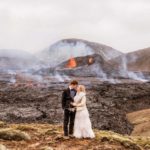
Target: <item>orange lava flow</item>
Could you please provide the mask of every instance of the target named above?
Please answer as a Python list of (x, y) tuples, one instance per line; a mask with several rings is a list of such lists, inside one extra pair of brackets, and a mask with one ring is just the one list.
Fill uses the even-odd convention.
[(70, 68), (75, 68), (77, 65), (75, 58), (70, 58), (70, 60), (68, 62), (67, 67)]
[(91, 64), (93, 63), (93, 58), (91, 58), (93, 57), (89, 58), (88, 63)]

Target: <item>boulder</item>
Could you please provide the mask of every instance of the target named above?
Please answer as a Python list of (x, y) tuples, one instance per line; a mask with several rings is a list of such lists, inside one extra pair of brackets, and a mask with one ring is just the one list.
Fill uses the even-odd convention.
[(31, 138), (28, 134), (19, 130), (11, 129), (12, 128), (8, 128), (6, 129), (0, 129), (0, 139), (7, 140), (13, 140), (17, 141), (24, 140), (30, 140)]

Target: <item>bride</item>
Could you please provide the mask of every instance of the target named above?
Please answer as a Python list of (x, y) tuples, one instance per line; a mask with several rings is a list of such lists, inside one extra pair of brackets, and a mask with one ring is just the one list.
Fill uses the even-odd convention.
[(95, 136), (95, 135), (92, 129), (91, 122), (89, 117), (89, 113), (86, 106), (86, 95), (85, 86), (81, 85), (79, 85), (77, 89), (77, 93), (75, 97), (74, 98), (74, 102), (71, 104), (76, 107), (76, 113), (74, 127), (74, 134), (73, 132), (74, 137), (79, 138), (94, 138)]

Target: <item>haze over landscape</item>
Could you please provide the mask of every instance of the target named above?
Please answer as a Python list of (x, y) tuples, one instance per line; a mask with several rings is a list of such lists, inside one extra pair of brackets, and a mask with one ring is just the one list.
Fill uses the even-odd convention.
[[(105, 150), (150, 150), (150, 33), (150, 0), (12, 0), (0, 0), (0, 109), (0, 150)], [(70, 101), (73, 102), (72, 94), (69, 89), (72, 80), (76, 80), (81, 85), (85, 86), (87, 92), (77, 90), (77, 97), (84, 93), (86, 101), (84, 106), (89, 113), (82, 114), (84, 110), (78, 110), (78, 102), (75, 112), (80, 115), (75, 116), (75, 121), (80, 116), (86, 119), (86, 114), (90, 117), (95, 138), (91, 139), (84, 136), (80, 139), (70, 136), (65, 137), (63, 128), (65, 115), (67, 109), (67, 114), (73, 114)], [(88, 133), (86, 129), (87, 122), (79, 118), (78, 125), (83, 124), (81, 132)], [(64, 109), (62, 101), (70, 106)], [(84, 103), (81, 98), (79, 103)], [(64, 91), (68, 91), (65, 95)]]
[(73, 1), (67, 0), (21, 0), (23, 1), (15, 0), (1, 0), (0, 3), (0, 34), (1, 39), (0, 42), (0, 49), (15, 49), (24, 50), (28, 51), (32, 53), (43, 49), (54, 43), (59, 40), (66, 38), (74, 38), (83, 39), (111, 46), (112, 47), (123, 52), (128, 52), (149, 47), (150, 45), (150, 27), (150, 1), (148, 0), (87, 0), (71, 0)]

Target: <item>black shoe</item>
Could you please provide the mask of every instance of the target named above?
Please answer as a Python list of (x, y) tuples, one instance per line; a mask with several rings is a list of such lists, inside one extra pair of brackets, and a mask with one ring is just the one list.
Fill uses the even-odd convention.
[(63, 139), (65, 140), (69, 140), (69, 136), (64, 136)]
[(64, 133), (64, 136), (69, 136), (69, 134)]
[(70, 133), (69, 137), (71, 138), (75, 138), (72, 133), (71, 135)]

